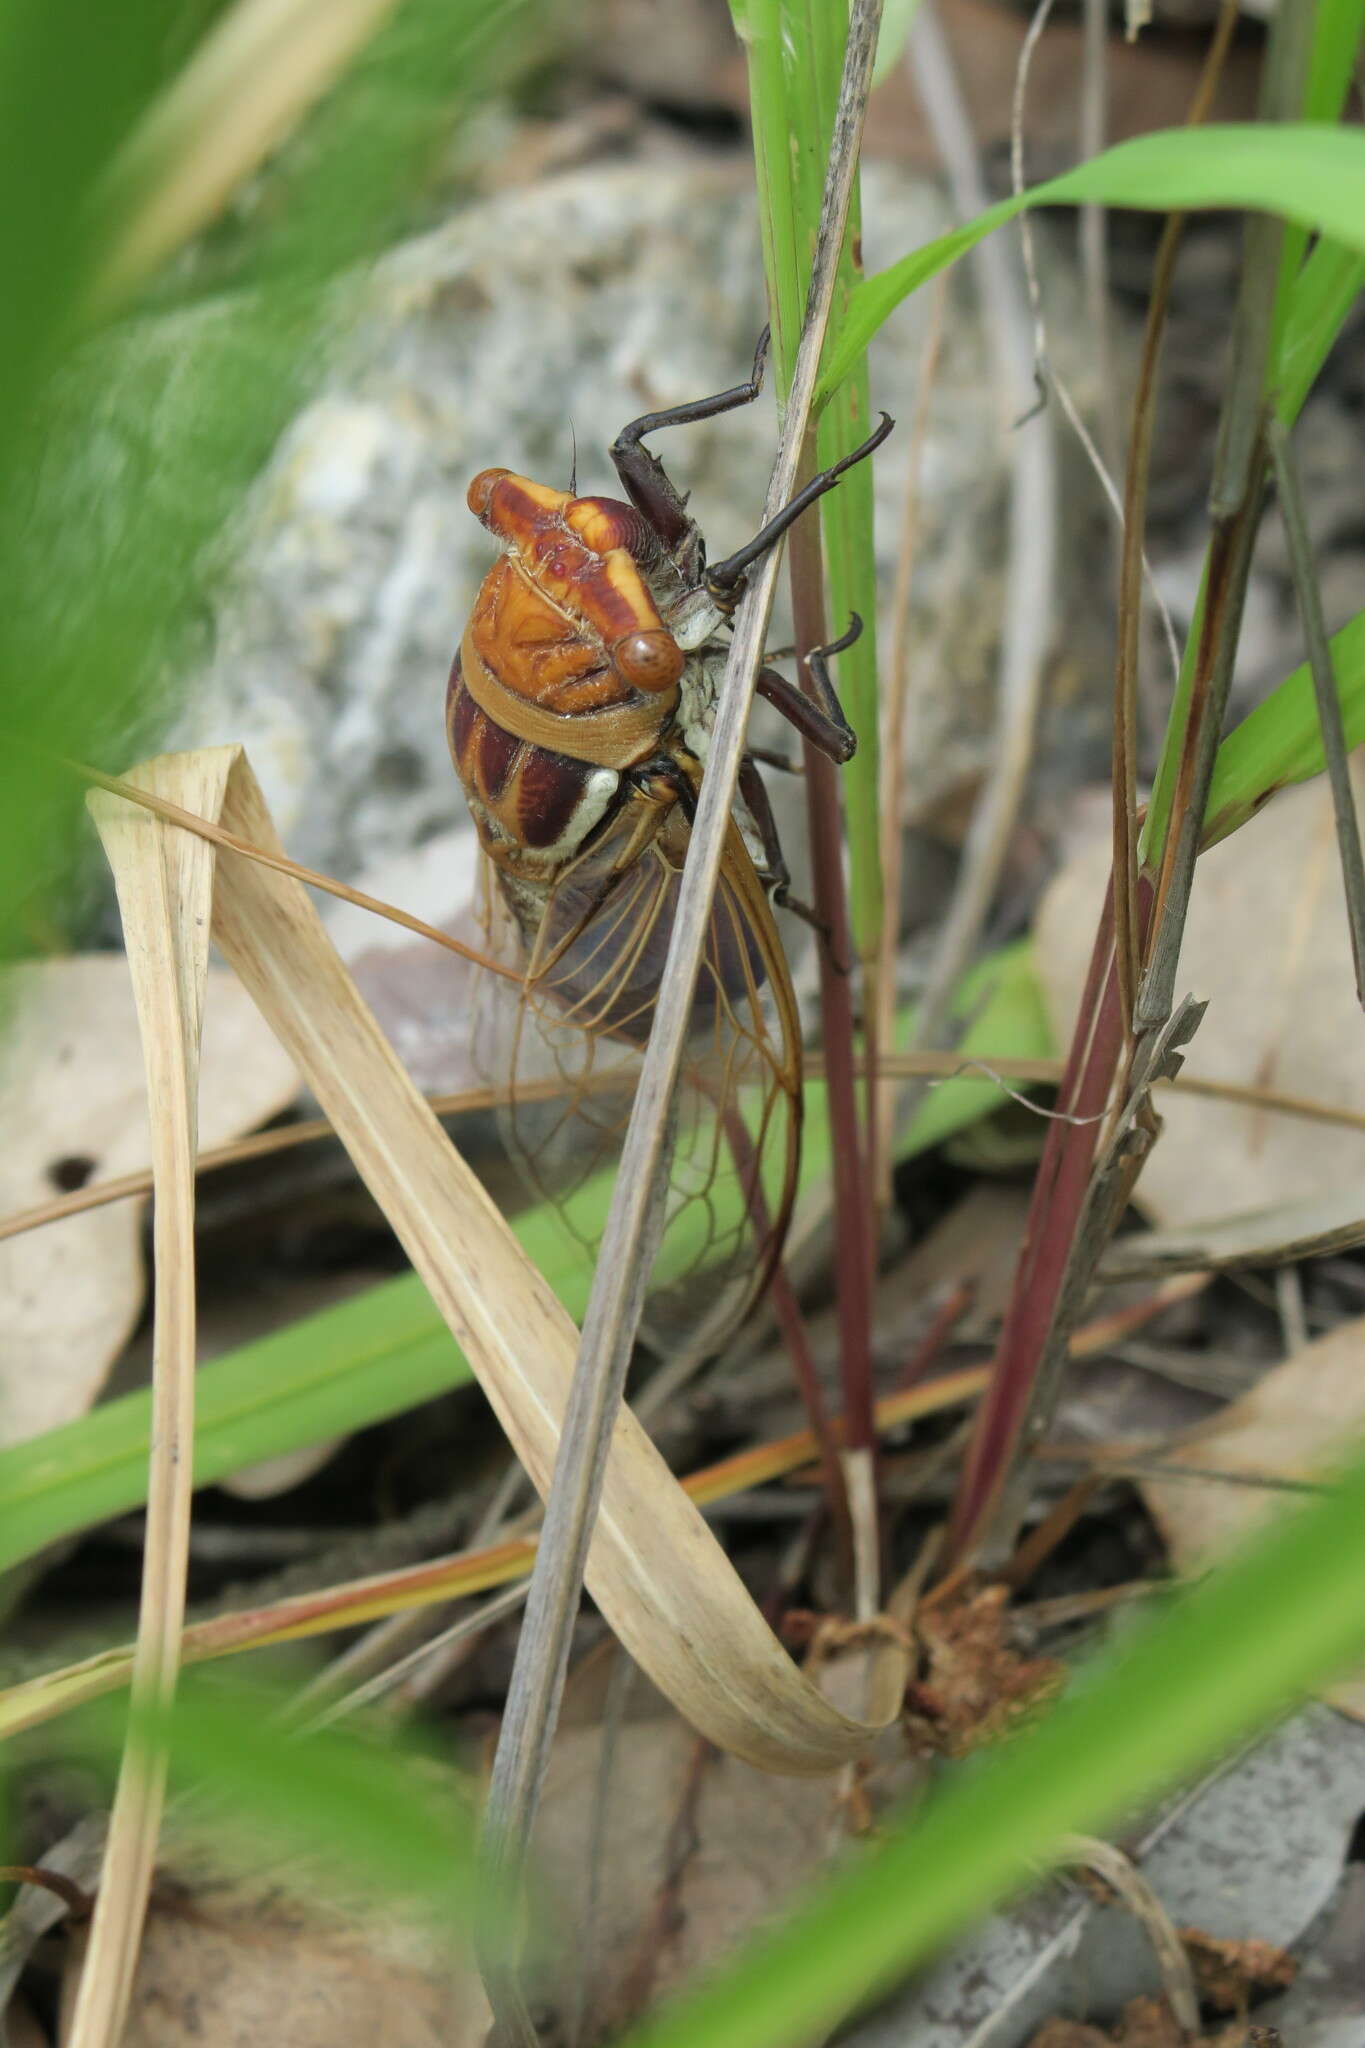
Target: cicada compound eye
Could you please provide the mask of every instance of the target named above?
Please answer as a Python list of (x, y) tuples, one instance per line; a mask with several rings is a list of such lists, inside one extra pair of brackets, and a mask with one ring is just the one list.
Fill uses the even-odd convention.
[(667, 630), (660, 628), (629, 634), (615, 643), (612, 651), (616, 667), (622, 676), (638, 689), (651, 693), (661, 693), (671, 688), (680, 680), (686, 657)]
[(488, 523), (488, 516), (493, 492), (500, 481), (512, 473), (505, 468), (492, 467), (479, 472), (470, 483), (467, 493), (467, 503), (470, 510), (482, 523)]

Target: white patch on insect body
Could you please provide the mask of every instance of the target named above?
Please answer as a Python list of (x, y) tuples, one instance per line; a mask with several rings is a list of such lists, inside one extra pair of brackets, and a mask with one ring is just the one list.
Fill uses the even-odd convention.
[(680, 648), (689, 653), (702, 649), (717, 633), (727, 617), (704, 586), (688, 592), (681, 598), (661, 605), (661, 614), (667, 629)]
[(599, 767), (593, 769), (586, 780), (582, 794), (562, 833), (552, 845), (533, 850), (533, 857), (550, 865), (556, 865), (578, 850), (607, 813), (617, 794), (620, 784), (620, 773), (613, 769)]
[(543, 869), (548, 877), (576, 853), (607, 814), (617, 795), (621, 779), (617, 770), (599, 767), (590, 770), (580, 797), (562, 832), (552, 844), (533, 847), (510, 835), (498, 818), (486, 808), (472, 789), (465, 789), (470, 811), (481, 828), (486, 844), (494, 842), (512, 856), (515, 867), (525, 875)]
[(676, 718), (685, 746), (704, 768), (708, 760), (717, 702), (727, 660), (727, 651), (723, 645), (714, 643), (688, 660), (679, 687), (679, 702)]

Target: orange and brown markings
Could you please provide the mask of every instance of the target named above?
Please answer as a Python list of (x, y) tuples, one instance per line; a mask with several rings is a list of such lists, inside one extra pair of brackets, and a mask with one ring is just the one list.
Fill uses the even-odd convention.
[(449, 740), (457, 769), (474, 804), (475, 819), (485, 837), (489, 827), (501, 845), (540, 851), (556, 846), (564, 838), (587, 791), (593, 766), (510, 735), (479, 707), (465, 686), (458, 655), (452, 672), (448, 704)]
[(653, 545), (646, 526), (632, 507), (607, 499), (574, 497), (501, 470), (486, 470), (474, 479), (467, 496), (471, 509), (509, 551), (484, 582), (469, 630), (473, 648), (504, 688), (556, 713), (572, 716), (628, 702), (641, 693), (663, 703), (675, 695), (684, 664), (684, 654), (664, 627), (636, 556), (647, 559)]

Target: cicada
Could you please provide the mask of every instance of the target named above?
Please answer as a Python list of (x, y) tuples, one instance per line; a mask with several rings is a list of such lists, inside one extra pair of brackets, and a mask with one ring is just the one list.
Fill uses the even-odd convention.
[[(726, 660), (730, 620), (751, 569), (808, 506), (891, 431), (888, 417), (862, 447), (817, 476), (738, 552), (708, 567), (703, 536), (644, 436), (727, 412), (758, 397), (767, 336), (743, 385), (630, 422), (609, 451), (626, 498), (576, 495), (494, 467), (473, 478), (467, 503), (503, 548), (482, 584), (449, 677), (448, 742), (482, 844), (488, 949), (516, 973), (493, 983), (476, 1035), (479, 1060), (502, 1096), (504, 1136), (532, 1195), (554, 1206), (591, 1255), (654, 1008)], [(763, 1289), (779, 1254), (796, 1192), (802, 1107), (801, 1031), (790, 972), (771, 906), (796, 907), (758, 760), (744, 756), (690, 1024), (686, 1067), (673, 1112), (670, 1184), (659, 1234), (648, 1328), (672, 1338), (703, 1326), (714, 1343)], [(856, 748), (832, 685), (827, 660), (856, 636), (857, 620), (845, 637), (808, 657), (813, 696), (765, 664), (755, 687), (799, 732), (839, 764)]]

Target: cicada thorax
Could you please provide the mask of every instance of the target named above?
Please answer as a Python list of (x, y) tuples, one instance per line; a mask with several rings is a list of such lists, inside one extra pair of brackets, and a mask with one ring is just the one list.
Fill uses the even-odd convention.
[[(658, 602), (678, 573), (638, 511), (609, 499), (572, 497), (502, 471), (485, 471), (470, 488), (470, 505), (506, 549), (484, 582), (452, 670), (448, 700), (449, 742), (488, 860), (489, 947), (519, 967), (522, 983), (490, 987), (478, 1034), (490, 1080), (506, 1087), (505, 1135), (534, 1195), (552, 1200), (590, 1251), (601, 1219), (591, 1184), (615, 1164), (671, 934), (701, 768), (684, 737), (690, 675), (715, 652), (685, 652), (667, 628)], [(666, 1319), (694, 1321), (728, 1280), (757, 1284), (789, 1207), (795, 1175), (800, 1081), (794, 998), (772, 912), (738, 825), (731, 826), (693, 1007), (686, 1069), (675, 1109), (673, 1176), (658, 1267), (668, 1276)]]

